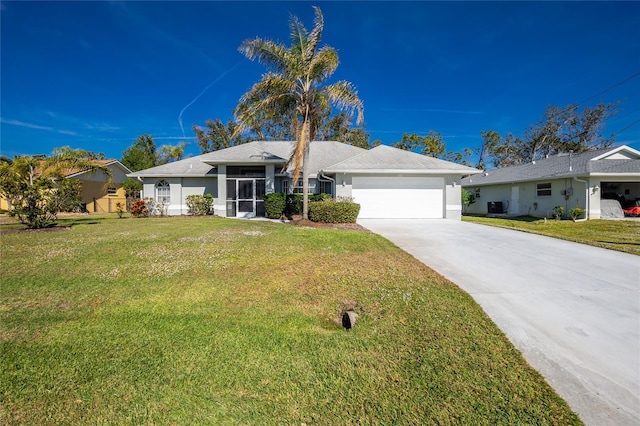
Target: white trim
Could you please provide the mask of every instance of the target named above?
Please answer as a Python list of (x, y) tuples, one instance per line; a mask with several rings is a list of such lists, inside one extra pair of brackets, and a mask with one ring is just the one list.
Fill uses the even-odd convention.
[(635, 155), (640, 158), (640, 151), (638, 151), (626, 145), (625, 145), (618, 147), (598, 156), (591, 159), (590, 161), (594, 161), (604, 159), (612, 155), (621, 151), (626, 151), (630, 153)]

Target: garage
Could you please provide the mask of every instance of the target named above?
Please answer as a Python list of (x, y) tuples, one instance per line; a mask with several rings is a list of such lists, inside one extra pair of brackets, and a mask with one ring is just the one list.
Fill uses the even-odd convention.
[(420, 219), (443, 218), (444, 214), (443, 198), (444, 182), (443, 177), (425, 177), (415, 176), (405, 177), (365, 176), (354, 176), (352, 180), (352, 195), (355, 202), (361, 204), (359, 218), (387, 218)]

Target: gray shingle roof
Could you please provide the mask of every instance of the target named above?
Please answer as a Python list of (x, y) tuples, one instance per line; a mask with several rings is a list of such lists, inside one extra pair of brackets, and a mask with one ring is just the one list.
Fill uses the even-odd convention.
[(341, 172), (373, 172), (382, 173), (386, 172), (390, 173), (395, 172), (431, 172), (439, 174), (467, 174), (480, 173), (480, 170), (455, 163), (399, 149), (384, 145), (381, 145), (370, 150), (366, 151), (355, 157), (349, 158), (325, 168), (326, 173)]
[[(339, 142), (329, 141), (313, 141), (310, 146), (310, 154), (309, 175), (314, 176), (321, 170), (328, 173), (335, 172), (360, 172), (391, 173), (395, 172), (448, 174), (459, 175), (479, 173), (477, 169), (395, 148), (385, 145), (381, 145), (371, 150), (363, 149)], [(271, 163), (276, 164), (276, 173), (286, 164), (296, 143), (288, 141), (255, 141), (244, 144), (208, 153), (129, 174), (130, 177), (192, 177), (217, 175), (215, 166), (219, 164), (232, 164)], [(291, 172), (293, 168), (291, 164), (286, 171)]]
[[(467, 177), (462, 180), (462, 186), (478, 186), (494, 184), (522, 182), (551, 178), (573, 177), (603, 174), (637, 174), (640, 180), (640, 153), (626, 146), (610, 149), (596, 150), (578, 154), (559, 154), (530, 163), (521, 165), (491, 170), (487, 170), (485, 174), (475, 175)], [(616, 156), (616, 152), (624, 154)], [(609, 155), (615, 158), (605, 158)]]
[[(295, 145), (292, 141), (255, 141), (174, 162), (130, 174), (129, 177), (169, 177), (208, 176), (217, 174), (215, 164), (231, 164), (272, 163), (276, 164), (276, 172), (280, 172), (277, 166), (283, 167), (288, 160)], [(313, 141), (310, 146), (310, 158), (309, 171), (310, 175), (316, 175), (318, 171), (329, 165), (368, 151), (367, 150), (339, 142), (327, 141)], [(288, 171), (293, 170), (290, 165)]]

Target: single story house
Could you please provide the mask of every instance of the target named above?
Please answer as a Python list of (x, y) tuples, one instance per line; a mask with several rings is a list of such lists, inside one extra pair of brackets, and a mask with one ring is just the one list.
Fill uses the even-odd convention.
[(628, 146), (597, 150), (576, 154), (569, 153), (550, 156), (527, 164), (486, 171), (484, 173), (465, 177), (462, 181), (462, 187), (475, 194), (476, 202), (468, 207), (467, 212), (473, 214), (487, 214), (530, 215), (536, 217), (551, 217), (556, 206), (564, 207), (565, 215), (574, 207), (586, 209), (586, 219), (596, 219), (607, 216), (601, 210), (601, 200), (614, 199), (624, 205), (640, 199), (640, 152)]
[(87, 212), (94, 213), (107, 213), (116, 212), (116, 204), (119, 202), (126, 206), (126, 195), (122, 184), (127, 178), (127, 174), (132, 172), (118, 160), (109, 159), (107, 160), (96, 160), (96, 163), (107, 167), (111, 170), (112, 178), (112, 182), (107, 185), (107, 175), (103, 172), (99, 170), (95, 171), (70, 170), (65, 174), (65, 178), (70, 179), (77, 179), (82, 182), (81, 199), (83, 207)]
[[(95, 171), (91, 171), (75, 169), (67, 169), (63, 174), (65, 179), (75, 179), (80, 181), (82, 185), (80, 197), (83, 209), (84, 210), (91, 213), (108, 213), (116, 211), (116, 204), (119, 202), (126, 206), (126, 195), (122, 185), (131, 171), (118, 160), (110, 159), (105, 160), (95, 160), (95, 163), (110, 168), (112, 175), (112, 182), (107, 185), (107, 175), (103, 172), (99, 170)], [(9, 200), (0, 197), (0, 209), (9, 210), (11, 207)]]
[[(460, 180), (462, 176), (481, 171), (469, 167), (382, 145), (369, 150), (334, 141), (315, 141), (310, 144), (309, 193), (328, 193), (335, 197), (350, 197), (361, 206), (359, 218), (442, 218), (461, 219), (461, 197)], [(214, 207), (215, 214), (225, 217), (264, 217), (264, 193), (302, 193), (302, 181), (292, 182), (292, 165), (286, 166), (295, 143), (288, 141), (255, 141), (128, 174), (143, 183), (143, 196), (165, 204), (169, 215), (187, 214), (186, 197), (193, 194), (198, 195), (210, 194), (215, 198)]]

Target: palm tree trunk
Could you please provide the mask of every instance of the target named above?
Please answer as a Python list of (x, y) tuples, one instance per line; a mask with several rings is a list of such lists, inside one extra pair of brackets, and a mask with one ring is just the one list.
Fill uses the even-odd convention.
[(302, 169), (303, 179), (303, 219), (308, 219), (308, 198), (309, 176), (308, 169), (309, 159), (310, 143), (311, 143), (309, 135), (309, 127), (308, 125), (304, 137), (306, 141), (305, 146), (303, 157), (303, 165)]

